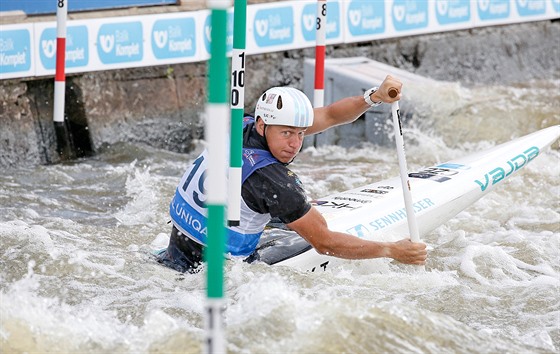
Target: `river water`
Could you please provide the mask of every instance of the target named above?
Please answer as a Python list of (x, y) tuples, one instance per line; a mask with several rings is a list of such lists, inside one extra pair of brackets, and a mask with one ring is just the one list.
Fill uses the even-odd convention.
[[(544, 153), (481, 200), (423, 238), (431, 249), (424, 272), (383, 259), (345, 262), (322, 273), (309, 274), (286, 268), (231, 261), (226, 264), (227, 309), (225, 315), (228, 353), (556, 353), (560, 348), (560, 155), (557, 141), (550, 152)], [(169, 232), (168, 204), (185, 167), (194, 160), (195, 154), (181, 154), (125, 143), (105, 148), (94, 157), (63, 164), (0, 171), (0, 353), (199, 353), (204, 335), (205, 274), (184, 275), (157, 264), (149, 253), (166, 245)], [(451, 84), (432, 94), (424, 91), (408, 92), (434, 104), (422, 106), (422, 117), (404, 129), (409, 169), (416, 170), (471, 153), (560, 122), (560, 81), (530, 83), (523, 86), (496, 86), (471, 89)], [(394, 148), (366, 145), (352, 149), (333, 146), (305, 149), (292, 166), (306, 186), (311, 199), (398, 175), (398, 164)]]

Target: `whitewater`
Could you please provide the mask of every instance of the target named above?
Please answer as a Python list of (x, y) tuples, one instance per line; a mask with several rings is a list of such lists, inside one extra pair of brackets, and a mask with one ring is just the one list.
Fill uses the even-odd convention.
[[(559, 353), (560, 344), (560, 155), (558, 143), (469, 208), (422, 239), (430, 249), (425, 272), (384, 259), (344, 262), (323, 272), (307, 273), (284, 267), (230, 261), (226, 263), (226, 303), (225, 320), (228, 353)], [(173, 353), (200, 353), (204, 337), (205, 273), (185, 275), (157, 264), (150, 252), (166, 246), (170, 231), (169, 204), (185, 168), (195, 159), (205, 142), (200, 140), (196, 152), (181, 154), (125, 142), (105, 147), (93, 157), (56, 165), (5, 169), (0, 174), (0, 348), (2, 353)], [(419, 113), (403, 127), (409, 170), (417, 170), (476, 152), (560, 122), (560, 81), (540, 81), (521, 85), (465, 88), (457, 84), (435, 90), (403, 91), (404, 95), (423, 98)], [(399, 175), (395, 147), (365, 144), (350, 148), (331, 146), (305, 148), (292, 165), (312, 199)]]

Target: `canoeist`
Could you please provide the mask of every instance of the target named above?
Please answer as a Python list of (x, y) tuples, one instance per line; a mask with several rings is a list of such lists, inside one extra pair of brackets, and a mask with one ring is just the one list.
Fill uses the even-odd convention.
[[(377, 242), (365, 240), (349, 234), (329, 230), (325, 219), (309, 202), (301, 182), (297, 175), (288, 168), (302, 147), (304, 136), (318, 133), (335, 126), (353, 122), (370, 108), (385, 103), (391, 103), (400, 99), (402, 82), (388, 75), (380, 86), (369, 89), (361, 96), (347, 97), (327, 106), (313, 109), (309, 99), (298, 89), (287, 87), (275, 87), (268, 90), (259, 97), (253, 116), (245, 116), (243, 135), (242, 199), (240, 225), (228, 227), (226, 251), (229, 256), (248, 257), (254, 252), (265, 227), (272, 217), (277, 218), (302, 237), (321, 254), (348, 259), (364, 259), (388, 257), (403, 263), (423, 265), (427, 257), (426, 244), (414, 243), (407, 239), (396, 242)], [(207, 166), (207, 154), (205, 150), (184, 173), (169, 207), (173, 225), (168, 247), (157, 255), (158, 261), (180, 271), (195, 272), (202, 261), (203, 248), (206, 244), (205, 173)], [(387, 91), (395, 87), (399, 94), (395, 97), (390, 97)]]

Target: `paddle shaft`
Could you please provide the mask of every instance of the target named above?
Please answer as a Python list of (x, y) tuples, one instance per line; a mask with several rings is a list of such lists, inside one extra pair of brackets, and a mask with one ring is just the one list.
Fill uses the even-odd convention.
[[(402, 187), (410, 236), (412, 242), (420, 242), (420, 238), (412, 201), (412, 197), (408, 175), (403, 136), (400, 115), (399, 104), (397, 100), (396, 102), (392, 103), (392, 114), (395, 133), (395, 138), (401, 178)], [(390, 97), (394, 98), (398, 95), (398, 91), (394, 88), (390, 88), (388, 93)]]

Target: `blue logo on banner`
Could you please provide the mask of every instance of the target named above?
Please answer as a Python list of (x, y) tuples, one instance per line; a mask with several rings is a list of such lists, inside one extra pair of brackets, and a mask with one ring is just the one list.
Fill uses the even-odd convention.
[(138, 21), (134, 22), (105, 24), (100, 27), (97, 39), (97, 52), (102, 63), (107, 64), (141, 61), (143, 57), (143, 40), (142, 23)]
[(30, 48), (31, 48), (30, 34), (29, 30), (23, 29), (16, 30), (0, 31), (0, 74), (27, 71), (31, 68)]
[(373, 2), (365, 0), (352, 0), (348, 8), (347, 18), (349, 31), (354, 36), (359, 36), (383, 33), (385, 30), (385, 10), (384, 1), (375, 1)]
[[(226, 49), (227, 53), (231, 53), (233, 46), (233, 12), (228, 12), (226, 42)], [(211, 15), (209, 14), (206, 18), (204, 26), (204, 45), (208, 54), (210, 54), (211, 32)]]
[[(314, 41), (316, 37), (317, 4), (309, 4), (304, 7), (301, 19), (301, 25), (303, 37), (307, 41)], [(327, 2), (326, 35), (326, 39), (337, 38), (340, 34), (340, 17), (339, 2)]]
[(167, 19), (157, 20), (154, 24), (152, 31), (151, 38), (152, 49), (155, 57), (161, 59), (184, 57), (191, 57), (195, 55), (196, 51), (196, 38), (195, 23), (193, 18), (183, 18), (179, 19)]
[(276, 8), (257, 10), (253, 25), (254, 31), (253, 33), (256, 44), (260, 47), (265, 47), (278, 45), (291, 44), (294, 40), (294, 24), (293, 11), (292, 7), (280, 7)]
[(439, 24), (451, 24), (463, 22), (468, 22), (470, 19), (470, 0), (436, 0), (436, 14), (437, 20)]
[(427, 0), (395, 0), (392, 9), (392, 18), (394, 26), (397, 31), (404, 31), (428, 27), (428, 4)]
[(552, 6), (555, 12), (560, 12), (560, 0), (551, 0), (552, 4)]
[[(67, 29), (66, 42), (65, 65), (66, 68), (86, 66), (89, 60), (88, 31), (86, 26), (72, 26)], [(56, 49), (57, 47), (56, 28), (46, 28), (41, 34), (39, 44), (40, 59), (44, 68), (50, 70), (56, 68)]]
[(515, 0), (517, 10), (520, 16), (526, 16), (541, 15), (546, 13), (546, 7), (545, 0)]
[(481, 20), (490, 20), (501, 19), (509, 17), (510, 11), (510, 0), (478, 0), (477, 3), (478, 13)]

